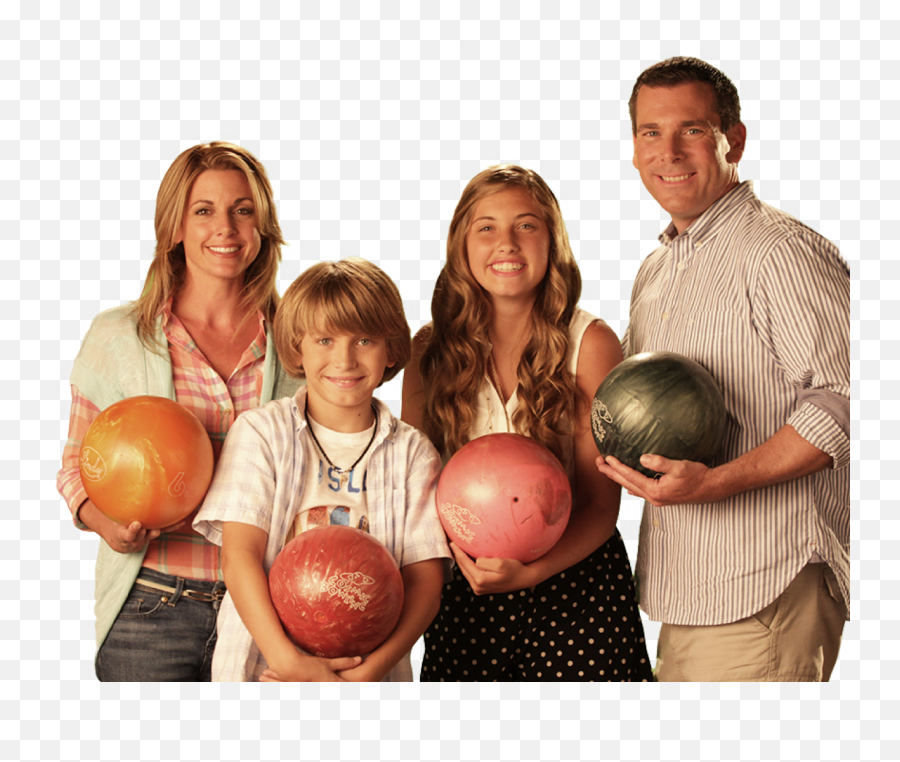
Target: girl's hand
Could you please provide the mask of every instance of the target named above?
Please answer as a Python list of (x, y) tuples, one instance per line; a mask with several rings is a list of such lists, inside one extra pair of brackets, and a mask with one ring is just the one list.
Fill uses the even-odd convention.
[(541, 581), (528, 566), (515, 559), (499, 558), (480, 558), (474, 561), (461, 549), (456, 544), (451, 542), (450, 547), (455, 557), (457, 564), (465, 577), (469, 582), (475, 595), (506, 593), (536, 586)]

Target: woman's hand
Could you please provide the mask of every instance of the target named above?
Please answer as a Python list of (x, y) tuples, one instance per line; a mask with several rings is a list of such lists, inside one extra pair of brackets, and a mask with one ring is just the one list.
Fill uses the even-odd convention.
[(115, 523), (107, 534), (103, 535), (106, 542), (116, 552), (125, 554), (137, 552), (143, 550), (147, 544), (158, 537), (163, 533), (173, 531), (182, 526), (185, 522), (181, 521), (167, 527), (156, 529), (146, 529), (137, 520), (126, 526)]
[(515, 559), (501, 558), (480, 558), (473, 561), (466, 553), (451, 541), (450, 546), (460, 570), (468, 581), (475, 595), (506, 593), (537, 586), (542, 580), (528, 566)]
[(144, 528), (140, 522), (134, 521), (127, 525), (119, 524), (105, 516), (95, 505), (91, 500), (87, 500), (81, 507), (79, 511), (79, 518), (90, 529), (102, 537), (111, 549), (119, 553), (126, 554), (142, 551), (148, 543), (160, 536), (162, 533), (174, 531), (184, 525), (186, 519), (166, 527), (155, 529)]

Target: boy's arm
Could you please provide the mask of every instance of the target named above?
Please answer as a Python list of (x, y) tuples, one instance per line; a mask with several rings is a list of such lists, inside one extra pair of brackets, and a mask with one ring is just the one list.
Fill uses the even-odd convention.
[(270, 676), (282, 681), (338, 681), (342, 679), (336, 672), (359, 665), (359, 657), (334, 659), (324, 659), (300, 653), (286, 635), (272, 603), (263, 563), (268, 536), (266, 532), (258, 527), (236, 522), (223, 522), (222, 566), (225, 583), (239, 615), (268, 663)]
[(385, 642), (368, 655), (360, 665), (340, 672), (338, 676), (349, 681), (381, 681), (410, 650), (438, 613), (444, 579), (444, 561), (440, 558), (433, 558), (405, 566), (401, 569), (404, 585), (404, 603), (400, 618), (394, 630)]

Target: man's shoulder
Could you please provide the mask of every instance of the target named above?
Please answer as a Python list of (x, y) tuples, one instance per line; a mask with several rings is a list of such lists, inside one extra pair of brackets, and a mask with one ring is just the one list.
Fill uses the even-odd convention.
[(837, 250), (833, 243), (802, 221), (785, 211), (754, 197), (745, 206), (737, 221), (743, 233), (745, 240), (754, 249), (768, 251), (791, 239), (802, 239), (815, 246)]

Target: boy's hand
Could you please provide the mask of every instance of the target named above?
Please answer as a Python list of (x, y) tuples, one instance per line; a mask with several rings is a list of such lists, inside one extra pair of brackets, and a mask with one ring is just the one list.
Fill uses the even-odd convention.
[(338, 672), (349, 670), (359, 666), (361, 662), (361, 657), (347, 657), (331, 659), (310, 656), (296, 652), (297, 660), (291, 659), (289, 664), (279, 665), (278, 669), (268, 668), (260, 675), (260, 682), (325, 682), (346, 681)]
[(382, 680), (390, 670), (380, 671), (372, 666), (373, 662), (362, 661), (362, 663), (350, 669), (343, 670), (338, 673), (340, 678), (346, 681), (355, 682), (378, 682)]

